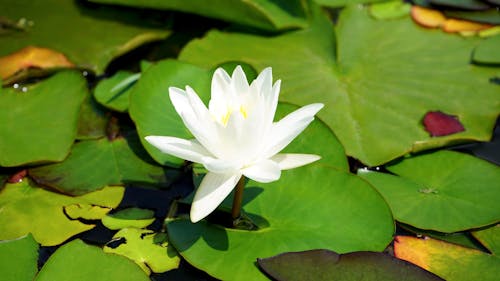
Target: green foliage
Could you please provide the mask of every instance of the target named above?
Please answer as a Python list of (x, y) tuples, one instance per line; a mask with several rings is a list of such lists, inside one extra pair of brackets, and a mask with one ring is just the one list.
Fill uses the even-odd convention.
[(69, 152), (76, 136), (79, 110), (86, 93), (85, 81), (81, 75), (76, 72), (61, 72), (46, 80), (31, 87), (25, 92), (14, 89), (1, 89), (0, 96), (0, 166), (12, 167), (27, 164), (63, 160)]
[(0, 241), (0, 275), (4, 281), (28, 281), (32, 280), (37, 272), (38, 248), (39, 248), (38, 243), (34, 240), (32, 236), (28, 234), (26, 236), (13, 240)]
[(155, 220), (154, 216), (154, 212), (151, 210), (136, 208), (127, 208), (119, 211), (108, 215), (102, 218), (103, 225), (110, 229), (114, 230), (128, 228), (126, 227), (144, 228), (151, 224)]

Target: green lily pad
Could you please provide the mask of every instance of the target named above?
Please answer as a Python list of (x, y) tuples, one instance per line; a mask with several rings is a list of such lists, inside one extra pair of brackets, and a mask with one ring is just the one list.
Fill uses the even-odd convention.
[(418, 229), (409, 225), (399, 224), (402, 228), (410, 232), (414, 233), (418, 237), (429, 237), (447, 242), (466, 247), (473, 249), (481, 250), (483, 249), (474, 237), (468, 232), (464, 232), (444, 233), (435, 231)]
[(478, 0), (425, 0), (428, 2), (435, 5), (444, 6), (452, 8), (455, 8), (469, 10), (484, 10), (490, 8), (490, 5), (484, 1)]
[(495, 8), (490, 9), (482, 11), (475, 11), (453, 10), (447, 10), (443, 11), (445, 16), (451, 18), (455, 18), (478, 22), (483, 23), (496, 25), (500, 24), (500, 18), (499, 11)]
[(137, 81), (141, 75), (140, 73), (134, 73), (127, 71), (119, 71), (111, 77), (100, 82), (97, 86), (95, 90), (94, 95), (97, 101), (104, 106), (116, 111), (121, 112), (125, 112), (128, 110), (129, 102), (129, 96), (131, 88)]
[(110, 114), (106, 110), (106, 109), (97, 103), (93, 96), (89, 93), (86, 97), (81, 106), (79, 119), (78, 124), (77, 139), (80, 140), (96, 139), (104, 137), (106, 134), (106, 127), (110, 119)]
[(92, 2), (123, 5), (144, 8), (149, 8), (167, 10), (173, 10), (201, 15), (206, 17), (218, 19), (268, 30), (275, 30), (299, 28), (305, 27), (307, 23), (305, 12), (306, 8), (306, 1), (300, 0), (280, 0), (276, 1), (270, 0), (252, 0), (244, 1), (222, 0), (209, 2), (201, 0), (188, 1), (180, 0), (171, 0), (167, 1), (157, 0), (91, 0)]
[(370, 7), (370, 15), (375, 18), (380, 20), (400, 18), (409, 15), (411, 8), (411, 4), (403, 2), (399, 0), (395, 1), (389, 1), (380, 3), (372, 4)]
[(130, 94), (130, 105), (129, 112), (131, 117), (136, 124), (138, 133), (142, 144), (151, 156), (160, 164), (178, 167), (185, 161), (176, 157), (163, 153), (152, 145), (145, 141), (144, 137), (152, 135), (171, 136), (183, 138), (191, 138), (192, 136), (188, 129), (184, 125), (170, 101), (168, 88), (172, 86), (184, 89), (188, 85), (193, 88), (204, 102), (207, 103), (210, 97), (210, 89), (211, 73), (204, 69), (182, 62), (171, 60), (165, 60), (151, 67), (143, 73), (141, 78), (135, 86)]
[(119, 137), (111, 141), (106, 138), (96, 140), (82, 141), (75, 144), (69, 157), (64, 162), (34, 168), (29, 170), (31, 177), (40, 184), (48, 186), (66, 194), (79, 195), (94, 191), (109, 185), (121, 185), (134, 183), (159, 187), (168, 187), (177, 176), (179, 172), (175, 170), (168, 170), (158, 165), (154, 164), (152, 160), (142, 148), (135, 132), (130, 131), (123, 137)]
[(77, 239), (62, 246), (49, 258), (37, 276), (35, 281), (48, 281), (61, 280), (84, 281), (92, 280), (95, 281), (113, 280), (130, 281), (149, 281), (148, 276), (132, 261), (122, 256), (111, 254), (107, 254), (97, 247), (88, 245)]
[(31, 235), (26, 235), (26, 236), (13, 240), (0, 241), (0, 275), (4, 281), (31, 281), (37, 272), (38, 248), (39, 248), (38, 244)]
[(386, 1), (388, 0), (315, 0), (313, 1), (323, 6), (332, 7), (341, 7), (346, 6), (350, 4), (355, 4), (372, 3)]
[(71, 197), (48, 191), (38, 187), (30, 181), (26, 180), (15, 184), (7, 184), (0, 192), (0, 208), (2, 211), (2, 216), (0, 216), (0, 240), (10, 239), (14, 239), (32, 232), (34, 239), (44, 246), (51, 246), (60, 244), (72, 236), (95, 227), (93, 224), (86, 224), (74, 219), (71, 219), (66, 216), (63, 210), (65, 206), (70, 206), (74, 204), (98, 206), (107, 209), (116, 207), (122, 199), (124, 192), (124, 188), (120, 187), (108, 187), (101, 190), (78, 197)]
[(165, 233), (155, 233), (154, 231), (134, 228), (124, 228), (115, 234), (112, 240), (125, 239), (125, 242), (120, 244), (114, 248), (107, 246), (104, 247), (104, 252), (108, 253), (112, 253), (124, 256), (136, 262), (141, 268), (141, 269), (149, 275), (151, 272), (160, 273), (168, 271), (177, 268), (180, 262), (180, 258), (174, 249), (169, 245), (167, 237)]
[[(168, 222), (167, 229), (171, 243), (189, 263), (215, 277), (224, 280), (267, 280), (254, 264), (257, 258), (270, 256), (285, 252), (322, 248), (334, 250), (340, 253), (365, 250), (374, 251), (382, 251), (392, 239), (394, 228), (392, 217), (388, 207), (379, 194), (367, 183), (356, 176), (317, 164), (314, 164), (283, 172), (280, 180), (272, 183), (265, 184), (249, 181), (246, 185), (244, 211), (260, 229), (253, 231), (248, 231), (225, 228), (208, 222), (204, 220), (194, 224), (187, 219), (180, 219)], [(220, 208), (229, 212), (231, 207), (230, 200), (225, 200)]]
[[(500, 106), (498, 95), (498, 85), (487, 81), (496, 73), (495, 69), (469, 65), (470, 52), (478, 40), (473, 38), (466, 39), (419, 27), (408, 17), (387, 21), (378, 21), (369, 16), (365, 8), (357, 6), (350, 6), (342, 10), (335, 31), (328, 17), (318, 12), (310, 28), (273, 37), (215, 31), (209, 32), (203, 39), (190, 42), (180, 54), (180, 59), (206, 67), (212, 67), (226, 61), (245, 61), (259, 71), (268, 66), (273, 66), (273, 75), (283, 80), (280, 100), (299, 105), (322, 101), (326, 106), (317, 114), (336, 134), (348, 154), (371, 166), (380, 165), (409, 152), (438, 147), (460, 141), (489, 140)], [(421, 120), (427, 112), (438, 110), (457, 116), (465, 128), (464, 132), (442, 137), (430, 137), (421, 124)], [(475, 98), (471, 99), (470, 92), (475, 92)]]
[(106, 216), (102, 218), (103, 225), (112, 230), (123, 229), (128, 227), (143, 228), (149, 225), (154, 222), (154, 211), (145, 209), (135, 208), (128, 208)]
[(463, 281), (476, 280), (493, 281), (497, 280), (500, 273), (500, 258), (480, 251), (459, 246), (430, 238), (422, 239), (406, 236), (396, 236), (394, 246), (394, 252), (396, 257), (413, 263), (447, 280)]
[(17, 166), (25, 164), (52, 161), (62, 161), (68, 153), (76, 135), (79, 110), (86, 93), (86, 82), (78, 72), (61, 72), (48, 79), (29, 88), (25, 93), (11, 88), (7, 89), (0, 89), (0, 166)]
[(0, 55), (4, 55), (18, 50), (29, 45), (43, 46), (64, 53), (73, 63), (101, 74), (109, 62), (113, 59), (145, 43), (165, 38), (171, 33), (165, 29), (165, 24), (154, 23), (154, 17), (142, 15), (136, 11), (125, 10), (114, 7), (90, 5), (81, 1), (49, 0), (8, 0), (0, 2), (0, 8), (3, 17), (15, 22), (23, 19), (27, 23), (25, 28), (20, 30), (9, 30), (0, 34)]
[(475, 238), (481, 242), (481, 244), (491, 251), (491, 253), (499, 257), (500, 253), (500, 224), (497, 224), (483, 230), (473, 231), (472, 234)]
[(437, 281), (442, 279), (410, 263), (398, 259), (385, 253), (369, 252), (357, 252), (340, 255), (332, 251), (324, 250), (310, 250), (310, 251), (286, 253), (271, 257), (262, 259), (258, 259), (259, 266), (269, 275), (274, 279), (291, 281), (296, 280), (331, 280), (342, 281), (365, 280), (372, 280), (401, 281), (403, 276), (405, 281), (415, 281), (432, 280)]
[(475, 48), (472, 56), (472, 60), (477, 63), (494, 64), (500, 64), (500, 55), (498, 49), (500, 45), (500, 35), (498, 35), (493, 37), (485, 39)]
[(388, 170), (399, 176), (364, 170), (359, 170), (358, 174), (375, 186), (384, 197), (390, 206), (396, 220), (403, 222), (422, 229), (429, 229), (449, 233), (488, 225), (500, 221), (500, 211), (498, 204), (500, 197), (500, 167), (466, 154), (444, 150), (429, 154), (408, 158), (398, 163), (387, 166)]

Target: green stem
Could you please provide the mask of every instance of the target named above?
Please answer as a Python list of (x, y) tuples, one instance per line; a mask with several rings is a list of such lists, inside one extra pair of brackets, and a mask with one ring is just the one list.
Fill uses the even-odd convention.
[(233, 221), (238, 219), (241, 215), (241, 211), (243, 196), (244, 187), (245, 183), (245, 178), (243, 175), (238, 182), (236, 186), (234, 196), (232, 210), (231, 214), (232, 216)]

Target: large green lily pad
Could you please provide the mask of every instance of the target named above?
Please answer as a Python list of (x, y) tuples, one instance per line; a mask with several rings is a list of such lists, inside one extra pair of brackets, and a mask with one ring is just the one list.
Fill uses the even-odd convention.
[(119, 280), (124, 281), (149, 281), (148, 276), (132, 261), (122, 256), (111, 254), (107, 254), (97, 247), (88, 245), (77, 239), (62, 246), (49, 258), (37, 276), (35, 281), (48, 281), (61, 280), (84, 281), (92, 280), (97, 281)]
[(500, 221), (500, 210), (497, 205), (500, 200), (500, 167), (466, 154), (443, 150), (434, 153), (408, 158), (398, 163), (387, 166), (388, 170), (399, 176), (364, 170), (360, 170), (358, 174), (374, 185), (384, 197), (390, 206), (396, 219), (400, 221), (422, 229), (429, 229), (444, 232), (454, 232), (487, 225)]
[(250, 0), (244, 1), (222, 0), (213, 1), (197, 0), (186, 1), (184, 0), (171, 0), (167, 1), (157, 0), (90, 0), (93, 2), (123, 5), (144, 8), (148, 8), (180, 11), (197, 14), (203, 16), (269, 30), (276, 30), (298, 28), (303, 27), (307, 25), (306, 17), (305, 13), (307, 1), (301, 0)]
[(6, 55), (29, 45), (33, 45), (53, 49), (63, 53), (74, 63), (81, 67), (90, 69), (98, 73), (102, 73), (107, 65), (112, 59), (125, 53), (145, 43), (165, 38), (170, 32), (165, 29), (165, 24), (154, 23), (150, 16), (143, 16), (138, 12), (111, 7), (90, 5), (84, 1), (49, 0), (7, 0), (0, 2), (1, 16), (15, 22), (23, 19), (26, 23), (24, 30), (9, 30), (0, 34), (0, 56)]
[(53, 161), (61, 161), (66, 157), (76, 136), (80, 107), (86, 94), (86, 82), (78, 72), (68, 72), (59, 73), (50, 78), (31, 87), (25, 92), (19, 91), (11, 88), (5, 89), (0, 89), (0, 166), (17, 166), (25, 164)]
[(109, 113), (105, 108), (98, 104), (92, 95), (88, 93), (80, 108), (80, 112), (78, 124), (77, 139), (81, 140), (96, 139), (106, 136), (106, 127), (111, 117)]
[(169, 244), (165, 233), (156, 233), (152, 230), (148, 230), (135, 228), (124, 228), (115, 234), (112, 241), (116, 239), (123, 239), (126, 241), (113, 248), (114, 247), (105, 246), (103, 250), (107, 253), (112, 253), (125, 256), (136, 262), (148, 275), (152, 272), (159, 273), (165, 272), (174, 269), (178, 267), (180, 262), (180, 258), (173, 247)]
[(156, 164), (142, 148), (135, 132), (130, 131), (123, 137), (119, 137), (111, 141), (106, 138), (96, 140), (82, 141), (75, 144), (69, 157), (64, 162), (34, 168), (29, 170), (30, 175), (40, 184), (48, 186), (66, 194), (79, 195), (100, 189), (108, 185), (137, 184), (162, 187), (168, 187), (178, 174), (177, 170), (168, 170)]
[[(190, 42), (180, 54), (180, 59), (204, 66), (209, 67), (228, 61), (243, 61), (253, 66), (259, 71), (268, 66), (273, 66), (273, 74), (283, 80), (280, 100), (299, 105), (322, 101), (326, 106), (317, 114), (335, 133), (346, 149), (346, 153), (371, 166), (379, 165), (407, 153), (467, 140), (489, 140), (496, 118), (500, 111), (499, 86), (488, 81), (496, 74), (494, 69), (469, 65), (470, 53), (477, 41), (418, 27), (408, 16), (398, 20), (380, 21), (371, 18), (364, 7), (350, 6), (342, 10), (335, 31), (330, 20), (319, 11), (310, 28), (273, 37), (215, 31), (209, 32), (203, 39)], [(442, 137), (430, 137), (420, 122), (427, 112), (437, 110), (456, 116), (465, 128), (464, 132)]]
[[(124, 188), (120, 187), (108, 187), (101, 190), (78, 197), (71, 197), (48, 191), (38, 187), (30, 181), (24, 179), (22, 182), (14, 184), (6, 184), (5, 188), (0, 191), (0, 208), (2, 211), (0, 218), (0, 240), (13, 239), (23, 236), (30, 232), (37, 241), (44, 246), (51, 246), (60, 244), (72, 236), (95, 227), (95, 225), (82, 223), (75, 218), (71, 219), (65, 215), (64, 207), (74, 205), (79, 205), (86, 206), (91, 205), (110, 210), (118, 205), (122, 198), (124, 193)], [(92, 216), (95, 215), (95, 210), (90, 209)]]
[(26, 235), (26, 236), (13, 240), (0, 241), (0, 275), (4, 281), (31, 281), (37, 272), (38, 248), (39, 248), (38, 244), (31, 235)]
[[(333, 250), (340, 253), (363, 250), (382, 251), (392, 239), (394, 228), (392, 217), (388, 207), (379, 194), (367, 183), (356, 176), (317, 164), (307, 166), (283, 172), (280, 180), (273, 183), (265, 184), (249, 181), (246, 185), (244, 211), (260, 229), (253, 231), (238, 230), (226, 228), (204, 221), (194, 224), (187, 219), (180, 219), (169, 222), (167, 226), (170, 241), (183, 257), (191, 264), (222, 280), (267, 280), (254, 264), (258, 257), (266, 257), (289, 251), (301, 251), (321, 248)], [(230, 200), (226, 200), (221, 207), (222, 210), (230, 211)]]

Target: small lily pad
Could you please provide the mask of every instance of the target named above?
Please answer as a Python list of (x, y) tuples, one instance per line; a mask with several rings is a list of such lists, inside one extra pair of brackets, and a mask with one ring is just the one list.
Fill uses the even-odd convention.
[(118, 255), (105, 253), (98, 247), (88, 245), (78, 239), (62, 246), (49, 258), (36, 277), (35, 281), (48, 281), (61, 280), (84, 281), (92, 280), (95, 281), (107, 281), (111, 280), (130, 281), (149, 281), (148, 276), (132, 261), (124, 257)]
[(37, 268), (38, 252), (39, 245), (30, 234), (14, 240), (8, 240), (0, 241), (0, 275), (3, 281), (32, 281), (38, 270)]
[(105, 246), (103, 250), (107, 253), (112, 253), (124, 256), (136, 262), (141, 268), (141, 269), (149, 275), (151, 272), (160, 273), (168, 271), (177, 268), (180, 262), (180, 259), (175, 250), (169, 245), (167, 237), (165, 233), (155, 233), (154, 231), (134, 228), (124, 228), (115, 234), (112, 241), (116, 239), (125, 239), (125, 241), (116, 247)]
[(116, 111), (121, 112), (127, 112), (129, 105), (129, 94), (131, 89), (140, 77), (142, 75), (139, 73), (134, 73), (127, 71), (119, 71), (111, 77), (104, 80), (100, 81), (96, 88), (95, 87), (94, 95), (97, 101), (104, 106)]
[[(79, 204), (82, 206), (97, 206), (108, 209), (116, 207), (122, 199), (124, 192), (124, 188), (120, 187), (108, 187), (98, 191), (77, 197), (72, 197), (63, 195), (45, 190), (37, 186), (29, 180), (23, 180), (22, 182), (14, 184), (7, 184), (0, 192), (0, 208), (2, 211), (0, 218), (0, 240), (17, 238), (31, 232), (35, 240), (44, 246), (51, 246), (60, 244), (72, 236), (95, 227), (93, 224), (86, 224), (74, 219), (70, 219), (64, 212), (64, 207)], [(85, 214), (80, 212), (79, 217), (89, 217)], [(96, 217), (93, 209), (88, 209), (93, 213), (92, 217)]]
[(358, 174), (371, 183), (384, 197), (390, 206), (396, 219), (400, 221), (422, 229), (434, 230), (447, 233), (485, 226), (497, 222), (500, 218), (500, 211), (498, 204), (500, 197), (500, 168), (488, 162), (463, 153), (444, 150), (409, 158), (392, 165), (388, 165), (387, 169), (398, 176), (359, 169)]
[(82, 140), (97, 139), (106, 136), (106, 127), (109, 121), (111, 116), (104, 107), (97, 103), (97, 102), (89, 92), (82, 104), (80, 112), (78, 123), (77, 139)]
[(82, 141), (75, 144), (69, 157), (62, 162), (30, 169), (29, 173), (37, 183), (48, 186), (66, 194), (79, 195), (100, 189), (108, 185), (121, 185), (134, 183), (158, 187), (167, 187), (180, 172), (173, 170), (167, 170), (163, 167), (156, 165), (142, 148), (135, 132), (127, 131), (124, 137), (119, 137), (111, 141), (106, 138), (95, 140)]
[(494, 64), (500, 64), (500, 52), (498, 51), (500, 44), (500, 35), (498, 35), (493, 37), (485, 39), (475, 48), (473, 53), (472, 60), (477, 63)]
[(135, 208), (127, 208), (119, 211), (108, 215), (102, 218), (103, 225), (110, 229), (114, 230), (121, 229), (129, 227), (142, 228), (146, 227), (151, 224), (155, 220), (154, 215), (154, 211), (145, 209)]
[(376, 280), (397, 281), (402, 280), (403, 275), (405, 281), (422, 281), (426, 280), (431, 281), (437, 281), (442, 279), (408, 262), (406, 262), (384, 253), (372, 252), (358, 252), (343, 254), (338, 254), (332, 251), (324, 250), (311, 250), (309, 251), (285, 253), (268, 258), (258, 259), (259, 266), (269, 275), (277, 280), (289, 281), (312, 280), (332, 280), (341, 281), (364, 280)]
[(395, 1), (390, 1), (379, 3), (372, 4), (370, 7), (370, 15), (375, 18), (381, 20), (393, 19), (398, 18), (409, 15), (412, 6), (408, 3), (403, 2), (399, 0)]
[(29, 88), (24, 92), (13, 89), (0, 89), (0, 166), (12, 167), (25, 164), (55, 161), (61, 161), (67, 156), (76, 136), (79, 112), (87, 91), (86, 82), (80, 73), (72, 71), (65, 71), (57, 74)]
[[(342, 253), (357, 251), (382, 251), (392, 239), (394, 225), (390, 211), (381, 196), (367, 183), (354, 175), (326, 167), (321, 164), (313, 164), (283, 172), (280, 180), (272, 183), (264, 184), (250, 181), (246, 184), (243, 210), (257, 226), (259, 230), (249, 231), (226, 228), (203, 220), (195, 224), (184, 218), (168, 222), (167, 229), (171, 243), (189, 263), (215, 277), (224, 280), (268, 280), (254, 265), (257, 258), (271, 256), (285, 252), (323, 248)], [(226, 212), (230, 211), (232, 199), (228, 198), (219, 209)]]
[(446, 280), (465, 281), (475, 280), (494, 281), (498, 280), (500, 273), (500, 258), (480, 251), (459, 246), (430, 238), (421, 239), (407, 236), (396, 236), (394, 246), (394, 252), (396, 257), (413, 263), (441, 277)]

